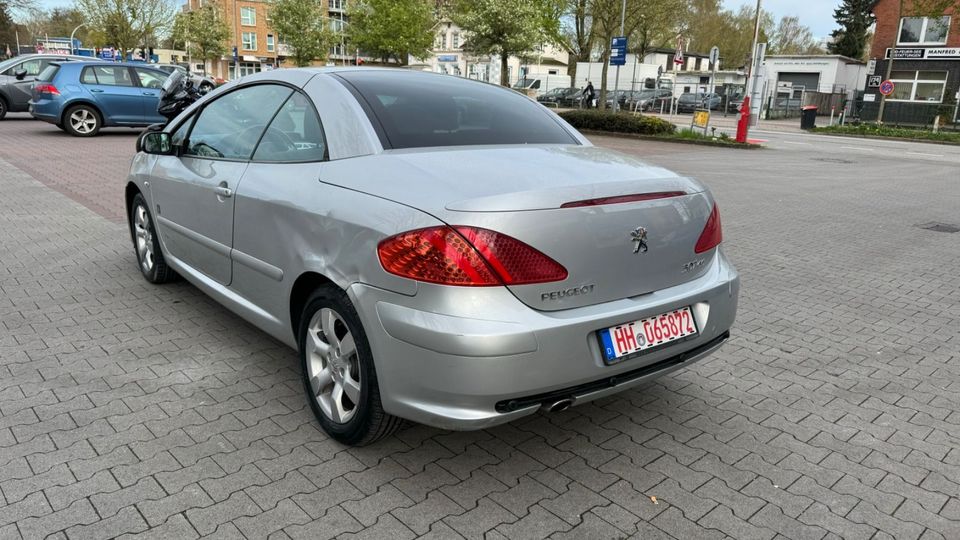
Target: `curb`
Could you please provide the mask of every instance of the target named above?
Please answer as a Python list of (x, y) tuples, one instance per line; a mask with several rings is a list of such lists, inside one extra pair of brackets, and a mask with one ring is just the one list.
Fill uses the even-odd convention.
[(960, 142), (940, 141), (925, 139), (873, 135), (846, 133), (836, 133), (822, 132), (815, 129), (808, 133), (819, 135), (846, 138), (856, 138), (877, 140), (894, 141), (931, 144), (946, 146), (960, 146)]
[(761, 145), (755, 144), (726, 143), (707, 139), (706, 140), (686, 139), (675, 137), (660, 137), (652, 135), (592, 130), (581, 130), (579, 132), (585, 135), (607, 136), (614, 137), (675, 143), (706, 146), (742, 150), (755, 150), (765, 148)]

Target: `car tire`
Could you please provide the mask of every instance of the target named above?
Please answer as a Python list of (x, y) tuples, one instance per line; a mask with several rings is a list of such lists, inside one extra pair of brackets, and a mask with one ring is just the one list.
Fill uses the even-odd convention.
[(147, 281), (154, 284), (162, 284), (175, 280), (177, 276), (176, 272), (167, 265), (164, 258), (156, 231), (153, 218), (142, 194), (138, 193), (132, 200), (129, 215), (129, 225), (139, 268), (142, 274)]
[(404, 421), (383, 411), (373, 357), (366, 335), (356, 311), (345, 292), (331, 284), (319, 288), (308, 298), (300, 319), (298, 338), (303, 382), (308, 401), (322, 428), (334, 439), (344, 444), (356, 446), (368, 445), (395, 432)]
[(102, 118), (99, 112), (93, 106), (82, 104), (68, 108), (63, 117), (63, 124), (65, 131), (71, 135), (78, 137), (91, 137), (97, 135), (102, 126)]
[(8, 107), (6, 100), (1, 95), (0, 98), (0, 120), (4, 119), (7, 113)]

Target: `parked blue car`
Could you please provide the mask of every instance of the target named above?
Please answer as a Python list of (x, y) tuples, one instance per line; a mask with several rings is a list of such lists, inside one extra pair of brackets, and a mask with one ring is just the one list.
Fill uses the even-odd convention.
[(142, 64), (106, 62), (63, 62), (52, 63), (41, 72), (33, 86), (29, 112), (36, 118), (56, 125), (69, 134), (80, 137), (89, 137), (97, 135), (101, 128), (116, 126), (141, 127), (166, 121), (157, 111), (161, 87), (169, 74)]

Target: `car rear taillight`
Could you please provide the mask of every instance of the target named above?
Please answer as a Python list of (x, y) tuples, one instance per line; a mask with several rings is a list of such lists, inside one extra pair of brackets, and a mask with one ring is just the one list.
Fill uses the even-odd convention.
[(518, 285), (565, 280), (568, 274), (565, 268), (534, 248), (514, 238), (486, 229), (464, 226), (441, 226), (415, 230), (399, 234), (383, 240), (378, 244), (378, 256), (383, 267), (387, 272), (419, 281), (448, 285), (478, 286)]
[(722, 227), (718, 207), (715, 203), (702, 233), (699, 238), (695, 247), (695, 253), (701, 253), (709, 250), (719, 245), (722, 241)]
[(47, 83), (38, 83), (34, 85), (34, 90), (39, 94), (61, 95), (59, 91), (53, 84)]

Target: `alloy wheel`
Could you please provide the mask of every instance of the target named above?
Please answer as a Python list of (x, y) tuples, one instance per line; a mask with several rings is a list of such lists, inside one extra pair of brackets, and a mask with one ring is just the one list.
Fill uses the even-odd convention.
[(322, 308), (312, 317), (308, 326), (307, 346), (307, 370), (312, 392), (323, 414), (330, 420), (339, 424), (344, 424), (350, 421), (356, 414), (361, 397), (361, 373), (357, 348), (354, 338), (341, 315), (331, 308)]
[(82, 108), (73, 112), (70, 116), (71, 127), (78, 133), (83, 134), (88, 134), (94, 131), (97, 121), (95, 114), (86, 108)]
[(155, 263), (153, 236), (150, 225), (150, 217), (144, 205), (140, 204), (134, 209), (134, 229), (136, 240), (136, 246), (139, 260), (143, 270), (147, 273), (151, 272)]

